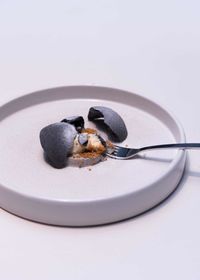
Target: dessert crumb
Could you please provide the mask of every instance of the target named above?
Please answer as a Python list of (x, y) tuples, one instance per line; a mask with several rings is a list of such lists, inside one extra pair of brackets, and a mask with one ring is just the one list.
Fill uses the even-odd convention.
[(107, 147), (110, 148), (114, 148), (114, 146), (112, 142), (108, 140), (106, 142)]
[(97, 134), (97, 130), (90, 128), (86, 128), (82, 129), (81, 133), (86, 133), (93, 134)]
[(91, 171), (92, 170), (89, 166), (88, 170)]
[(126, 144), (125, 147), (128, 147), (128, 144)]
[(87, 158), (85, 159), (90, 158), (96, 158), (101, 155), (101, 152), (94, 152), (96, 151), (88, 152), (86, 151), (75, 155), (76, 158)]

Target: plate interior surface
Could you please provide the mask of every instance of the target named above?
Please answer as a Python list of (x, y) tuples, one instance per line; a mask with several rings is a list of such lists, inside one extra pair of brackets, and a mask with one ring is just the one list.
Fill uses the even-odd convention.
[[(138, 147), (148, 145), (164, 143), (172, 143), (176, 141), (172, 132), (166, 125), (164, 121), (164, 117), (154, 116), (155, 108), (149, 109), (148, 106), (153, 106), (147, 102), (142, 109), (138, 105), (138, 95), (136, 104), (134, 105), (135, 96), (133, 93), (131, 104), (120, 102), (114, 98), (112, 93), (109, 98), (102, 98), (106, 93), (101, 95), (101, 91), (93, 97), (91, 94), (87, 97), (87, 91), (83, 95), (81, 87), (77, 90), (75, 99), (68, 93), (70, 89), (66, 89), (65, 99), (51, 100), (28, 107), (9, 115), (0, 122), (0, 131), (1, 135), (0, 140), (0, 180), (1, 184), (14, 191), (33, 197), (57, 201), (75, 202), (100, 200), (134, 192), (146, 187), (159, 179), (167, 170), (178, 152), (172, 150), (148, 152), (141, 154), (141, 156), (132, 160), (122, 161), (110, 159), (89, 168), (68, 167), (61, 169), (56, 169), (47, 164), (43, 158), (43, 152), (39, 140), (39, 133), (42, 128), (49, 124), (57, 122), (68, 116), (76, 115), (80, 115), (84, 117), (86, 123), (86, 127), (95, 127), (95, 125), (87, 120), (87, 115), (90, 107), (95, 106), (106, 106), (111, 108), (119, 113), (123, 119), (128, 129), (128, 138), (121, 145), (127, 145), (130, 147)], [(101, 136), (106, 137), (103, 132)], [(109, 97), (109, 90), (107, 94)]]

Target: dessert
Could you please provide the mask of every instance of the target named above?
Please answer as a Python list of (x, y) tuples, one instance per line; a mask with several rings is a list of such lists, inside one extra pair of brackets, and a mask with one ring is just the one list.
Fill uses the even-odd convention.
[[(113, 144), (109, 141), (103, 139), (96, 129), (84, 127), (85, 123), (82, 116), (75, 116), (71, 117), (68, 117), (59, 122), (44, 127), (40, 132), (40, 142), (43, 149), (46, 161), (52, 166), (56, 168), (62, 168), (68, 165), (76, 166), (80, 167), (93, 165), (106, 159), (105, 157), (106, 151), (113, 148)], [(121, 117), (116, 112), (111, 109), (106, 107), (96, 106), (89, 109), (88, 119), (93, 120), (98, 119), (103, 117), (105, 125), (109, 126), (110, 132), (114, 134), (118, 141), (123, 141), (127, 135), (126, 127)]]

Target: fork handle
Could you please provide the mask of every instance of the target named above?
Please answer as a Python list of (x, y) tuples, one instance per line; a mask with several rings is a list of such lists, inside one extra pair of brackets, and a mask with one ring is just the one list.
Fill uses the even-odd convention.
[(200, 147), (200, 143), (178, 143), (176, 144), (164, 144), (158, 145), (146, 146), (139, 149), (140, 151), (156, 149), (161, 149), (174, 148), (178, 149), (176, 148), (185, 149), (199, 149)]

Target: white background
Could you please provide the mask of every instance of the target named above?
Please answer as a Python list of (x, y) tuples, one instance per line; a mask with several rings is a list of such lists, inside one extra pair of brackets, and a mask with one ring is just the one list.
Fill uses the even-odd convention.
[[(198, 0), (138, 1), (133, 0), (69, 1), (59, 0), (55, 1), (45, 0), (19, 1), (0, 0), (0, 100), (1, 104), (15, 97), (29, 92), (54, 86), (80, 84), (91, 84), (116, 87), (138, 93), (153, 100), (170, 109), (179, 119), (184, 127), (188, 141), (200, 141), (199, 79), (200, 67), (200, 4)], [(194, 151), (189, 153), (186, 173), (177, 191), (161, 205), (139, 217), (108, 226), (88, 228), (65, 228), (42, 225), (24, 220), (1, 210), (0, 215), (0, 279), (6, 280), (59, 279), (122, 279), (155, 280), (182, 279), (195, 280), (200, 279), (200, 218), (200, 152)]]

